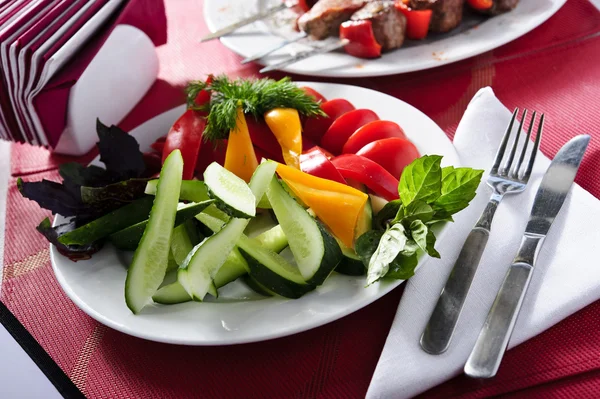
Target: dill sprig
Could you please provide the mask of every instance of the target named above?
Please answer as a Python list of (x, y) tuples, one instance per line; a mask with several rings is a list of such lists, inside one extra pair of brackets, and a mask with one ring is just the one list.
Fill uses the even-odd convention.
[[(258, 79), (254, 80), (242, 79), (230, 80), (225, 74), (213, 78), (210, 84), (198, 81), (190, 82), (186, 89), (188, 102), (188, 106), (208, 113), (207, 124), (204, 133), (205, 140), (213, 140), (227, 138), (231, 129), (236, 127), (237, 107), (241, 106), (245, 114), (250, 115), (258, 119), (262, 117), (264, 113), (274, 108), (294, 108), (302, 115), (309, 117), (325, 115), (321, 109), (320, 104), (298, 87), (288, 78), (284, 78), (278, 81), (270, 79)], [(193, 102), (199, 92), (205, 89), (211, 91), (211, 102), (199, 107)]]

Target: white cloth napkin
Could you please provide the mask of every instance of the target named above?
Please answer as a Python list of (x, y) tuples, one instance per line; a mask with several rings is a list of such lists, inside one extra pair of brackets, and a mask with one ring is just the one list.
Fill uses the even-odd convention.
[(2, 290), (4, 257), (5, 232), (6, 210), (7, 195), (10, 172), (10, 143), (5, 141), (0, 141), (0, 294)]
[[(550, 160), (540, 153), (527, 189), (524, 193), (506, 196), (497, 210), (488, 243), (470, 290), (449, 349), (442, 355), (429, 355), (420, 348), (419, 339), (467, 235), (476, 222), (492, 193), (483, 180), (476, 197), (468, 208), (457, 215), (437, 247), (442, 256), (441, 260), (431, 259), (409, 280), (367, 393), (367, 398), (410, 398), (461, 373), (508, 268), (518, 248), (538, 186)], [(509, 346), (513, 347), (540, 333), (568, 316), (600, 298), (600, 264), (597, 250), (600, 246), (600, 202), (579, 186), (574, 184), (541, 249), (536, 268)], [(511, 114), (496, 98), (491, 88), (484, 88), (477, 93), (470, 103), (457, 129), (454, 144), (464, 165), (489, 170)], [(552, 116), (548, 115), (546, 122), (552, 124)]]

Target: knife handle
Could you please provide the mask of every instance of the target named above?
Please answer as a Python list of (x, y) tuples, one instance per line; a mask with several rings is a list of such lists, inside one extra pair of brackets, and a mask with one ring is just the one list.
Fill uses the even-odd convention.
[(494, 193), (475, 226), (468, 236), (454, 265), (451, 273), (441, 293), (427, 325), (424, 330), (420, 340), (421, 348), (431, 354), (440, 354), (446, 351), (449, 345), (469, 290), (489, 237), (491, 224), (498, 205), (502, 199), (502, 195)]
[(464, 368), (465, 375), (476, 378), (490, 378), (495, 376), (507, 347), (532, 276), (533, 266), (522, 262), (512, 263), (506, 275), (503, 283), (489, 312), (487, 318)]

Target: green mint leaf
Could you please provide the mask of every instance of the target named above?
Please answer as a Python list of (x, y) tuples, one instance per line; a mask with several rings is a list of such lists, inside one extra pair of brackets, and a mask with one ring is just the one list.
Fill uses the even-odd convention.
[(442, 157), (437, 155), (431, 155), (429, 156), (424, 156), (415, 160), (404, 169), (399, 184), (399, 194), (403, 204), (406, 207), (414, 201), (420, 200), (428, 204), (433, 203), (441, 194), (442, 179), (441, 162)]
[(392, 262), (404, 248), (407, 242), (407, 238), (403, 224), (397, 223), (383, 233), (378, 245), (369, 262), (367, 276), (367, 287), (385, 276), (389, 269), (389, 266)]
[(429, 255), (429, 256), (440, 259), (441, 257), (439, 253), (434, 247), (436, 240), (436, 238), (432, 230), (427, 231), (426, 240), (426, 251)]
[(416, 253), (410, 256), (406, 256), (400, 255), (396, 257), (389, 267), (389, 270), (385, 277), (391, 278), (395, 279), (406, 280), (411, 277), (415, 274), (415, 269), (418, 264), (418, 258)]
[(454, 222), (454, 219), (450, 216), (438, 217), (438, 215), (434, 214), (434, 217), (430, 220), (424, 223), (429, 226), (433, 225), (437, 223), (446, 222)]
[(402, 204), (401, 200), (393, 200), (389, 202), (379, 211), (375, 217), (374, 222), (374, 227), (380, 229), (386, 229), (387, 223), (396, 217), (400, 208)]
[(415, 201), (406, 207), (402, 206), (397, 213), (395, 218), (393, 222), (411, 222), (415, 220), (420, 220), (425, 223), (432, 219), (434, 215), (434, 211), (432, 207), (426, 203), (422, 201)]
[(474, 198), (484, 170), (480, 170), (469, 168), (459, 168), (447, 167), (442, 169), (441, 195), (435, 201), (432, 206), (436, 212), (435, 216), (438, 218), (444, 218), (460, 211), (467, 207), (470, 201)]
[(413, 239), (420, 249), (427, 252), (427, 240), (426, 238), (429, 230), (427, 226), (420, 220), (413, 220), (410, 225), (410, 232)]
[(384, 231), (378, 230), (372, 230), (365, 233), (358, 238), (355, 244), (355, 250), (361, 259), (366, 268), (368, 266), (371, 258), (373, 254), (376, 250), (378, 246)]
[(404, 248), (400, 253), (400, 255), (408, 257), (413, 255), (419, 250), (419, 246), (414, 240), (410, 239), (409, 240), (408, 239)]

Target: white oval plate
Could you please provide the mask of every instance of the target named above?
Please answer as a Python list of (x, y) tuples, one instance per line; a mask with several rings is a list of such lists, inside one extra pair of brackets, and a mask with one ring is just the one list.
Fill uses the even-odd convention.
[[(219, 291), (221, 297), (215, 302), (197, 303), (193, 302), (175, 305), (150, 305), (138, 315), (133, 315), (126, 305), (124, 299), (124, 287), (126, 274), (124, 254), (108, 245), (89, 260), (74, 262), (59, 254), (55, 247), (51, 245), (51, 260), (55, 274), (63, 289), (79, 308), (101, 323), (127, 334), (155, 341), (188, 345), (220, 345), (246, 343), (281, 337), (310, 329), (338, 319), (371, 303), (399, 285), (401, 281), (377, 283), (364, 289), (365, 278), (344, 276), (334, 273), (323, 286), (297, 300), (289, 300), (281, 298), (266, 298), (254, 295), (240, 283), (232, 283)], [(346, 85), (298, 82), (299, 84), (312, 87), (328, 98), (342, 97), (349, 100), (358, 108), (370, 108), (377, 112), (381, 119), (391, 120), (400, 124), (422, 154), (439, 154), (444, 156), (445, 164), (459, 165), (459, 160), (456, 151), (444, 132), (428, 117), (410, 105), (385, 94), (364, 88)], [(153, 118), (130, 132), (139, 142), (142, 150), (147, 150), (154, 140), (166, 134), (172, 124), (183, 112), (185, 106), (180, 106)], [(419, 268), (427, 261), (425, 256), (420, 262)], [(60, 223), (63, 219), (57, 216), (54, 223)], [(443, 236), (438, 233), (438, 239), (443, 241)]]
[[(453, 31), (445, 34), (436, 35), (420, 42), (408, 42), (400, 49), (384, 54), (381, 58), (373, 60), (358, 59), (340, 51), (315, 56), (288, 66), (282, 70), (289, 73), (328, 77), (364, 77), (390, 75), (427, 69), (462, 60), (491, 50), (507, 43), (529, 32), (547, 20), (564, 4), (567, 0), (522, 0), (514, 11), (490, 18), (466, 15), (463, 24)], [(238, 54), (248, 57), (280, 43), (284, 37), (292, 37), (298, 34), (291, 29), (292, 12), (286, 10), (275, 17), (246, 26), (227, 36), (220, 38), (223, 44)], [(215, 31), (256, 13), (261, 7), (281, 3), (281, 0), (204, 0), (204, 16), (210, 31)], [(263, 65), (271, 64), (300, 51), (311, 49), (305, 42), (301, 44), (293, 44), (259, 61)]]

